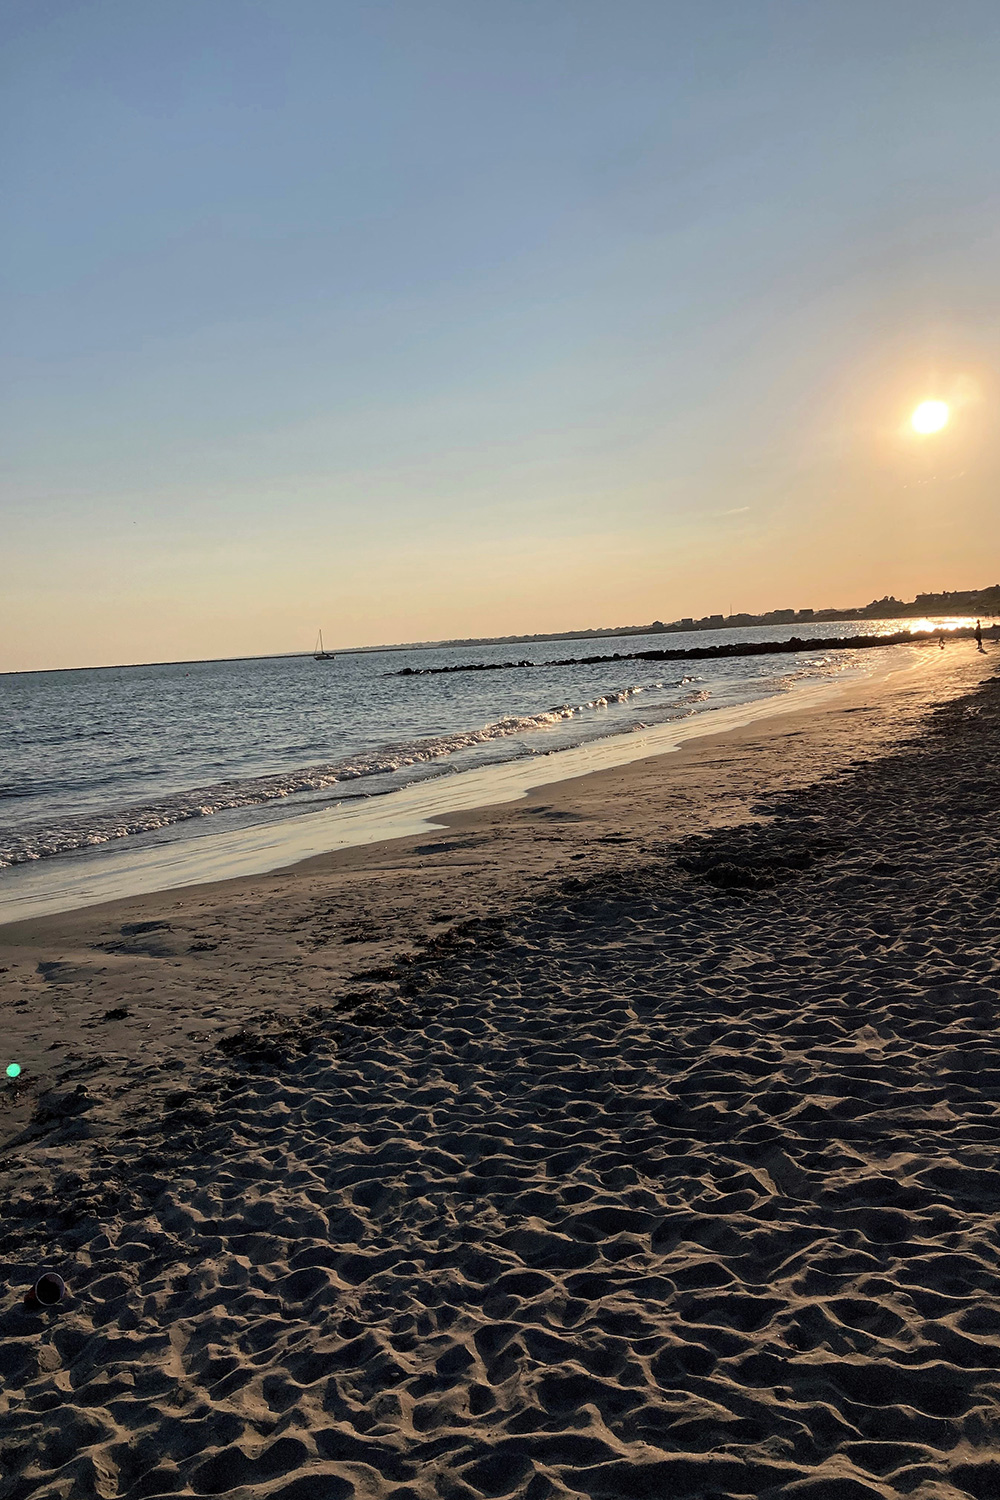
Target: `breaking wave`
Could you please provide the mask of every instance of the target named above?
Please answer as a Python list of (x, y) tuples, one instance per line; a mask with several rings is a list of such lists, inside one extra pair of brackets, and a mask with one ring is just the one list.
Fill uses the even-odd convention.
[[(637, 685), (576, 705), (560, 705), (538, 715), (502, 718), (480, 728), (390, 745), (333, 762), (295, 770), (221, 782), (164, 796), (158, 800), (116, 811), (96, 812), (77, 819), (64, 819), (54, 826), (25, 827), (0, 833), (0, 869), (104, 844), (130, 836), (154, 832), (193, 819), (206, 817), (225, 811), (261, 805), (301, 793), (317, 792), (340, 784), (401, 771), (427, 762), (440, 761), (475, 746), (537, 730), (616, 703), (624, 703), (641, 693), (684, 686), (696, 680), (686, 676), (678, 682)], [(690, 703), (703, 700), (708, 694), (694, 691), (684, 701)], [(623, 730), (635, 727), (630, 723), (621, 724)]]

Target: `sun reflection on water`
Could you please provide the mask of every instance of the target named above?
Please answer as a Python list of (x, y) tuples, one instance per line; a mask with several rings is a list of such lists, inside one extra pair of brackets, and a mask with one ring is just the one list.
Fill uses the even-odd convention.
[(905, 628), (902, 621), (900, 627), (908, 629), (911, 634), (922, 632), (948, 632), (966, 628), (973, 628), (976, 622), (975, 617), (950, 617), (943, 619), (934, 619), (926, 618), (905, 621)]

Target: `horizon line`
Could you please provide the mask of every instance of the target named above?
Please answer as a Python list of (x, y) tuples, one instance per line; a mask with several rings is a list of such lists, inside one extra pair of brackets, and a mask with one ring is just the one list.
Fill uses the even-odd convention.
[[(522, 636), (456, 638), (390, 644), (326, 648), (338, 656), (385, 652), (496, 644), (526, 644), (533, 640), (541, 641), (574, 638), (582, 640), (604, 638), (610, 633), (621, 632), (661, 634), (659, 630), (650, 632), (646, 627), (628, 626), (606, 626), (577, 631), (543, 632)], [(276, 652), (233, 657), (187, 658), (127, 663), (95, 663), (65, 667), (0, 669), (0, 677), (81, 671), (126, 670), (163, 666), (200, 665), (254, 661), (308, 658), (314, 656), (314, 650)], [(824, 614), (851, 616), (873, 606), (868, 605), (837, 609), (833, 607), (812, 611), (817, 624), (836, 622), (821, 619)], [(740, 619), (751, 612), (741, 612), (719, 617), (724, 620)], [(944, 593), (964, 594), (989, 592), (985, 590), (952, 590)], [(723, 624), (703, 627), (704, 634), (727, 627)], [(663, 627), (670, 631), (684, 622), (672, 621)], [(703, 616), (692, 620), (693, 627), (713, 616)], [(813, 623), (808, 621), (784, 620), (775, 624)], [(915, 603), (903, 606), (913, 608), (917, 616), (926, 615), (926, 611), (917, 611)], [(753, 617), (764, 623), (767, 612)], [(883, 617), (906, 619), (907, 615)], [(753, 628), (746, 625), (732, 628)]]

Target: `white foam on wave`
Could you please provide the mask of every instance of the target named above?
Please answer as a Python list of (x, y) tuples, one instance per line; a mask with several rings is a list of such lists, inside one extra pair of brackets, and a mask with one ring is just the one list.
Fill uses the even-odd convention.
[[(508, 716), (479, 728), (385, 746), (340, 761), (286, 772), (220, 782), (210, 786), (182, 791), (143, 805), (66, 820), (54, 826), (38, 826), (12, 830), (0, 835), (0, 869), (104, 844), (230, 810), (265, 804), (300, 793), (315, 792), (358, 779), (395, 773), (423, 763), (445, 759), (471, 747), (549, 727), (577, 716), (627, 702), (637, 694), (688, 685), (697, 679), (685, 677), (678, 682), (637, 685), (576, 705), (561, 705), (534, 716)], [(703, 692), (688, 696), (698, 702), (709, 696)]]

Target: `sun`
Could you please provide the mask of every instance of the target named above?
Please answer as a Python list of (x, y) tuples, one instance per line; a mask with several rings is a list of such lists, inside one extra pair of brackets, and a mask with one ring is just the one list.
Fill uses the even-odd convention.
[(927, 400), (918, 405), (911, 417), (911, 424), (915, 431), (921, 434), (930, 434), (940, 431), (948, 422), (950, 414), (948, 404), (939, 400)]

